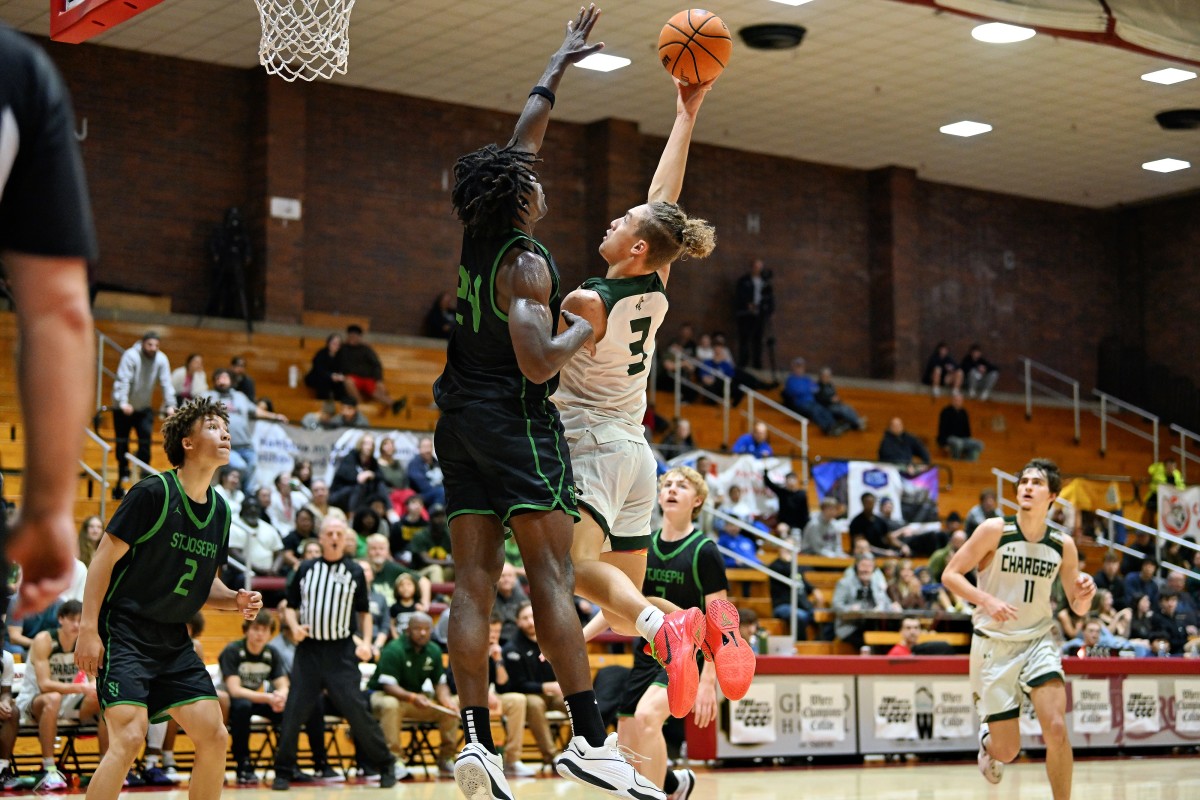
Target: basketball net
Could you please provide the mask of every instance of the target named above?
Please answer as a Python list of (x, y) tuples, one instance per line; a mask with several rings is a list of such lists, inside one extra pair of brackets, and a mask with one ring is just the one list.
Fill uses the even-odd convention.
[(320, 78), (330, 79), (336, 74), (346, 74), (349, 48), (348, 25), (355, 0), (255, 0), (263, 27), (259, 51), (260, 62), (268, 73), (277, 75), (290, 82), (299, 79), (310, 81)]

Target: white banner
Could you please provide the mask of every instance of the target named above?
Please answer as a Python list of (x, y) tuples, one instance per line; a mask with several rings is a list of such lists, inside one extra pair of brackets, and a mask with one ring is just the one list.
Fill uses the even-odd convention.
[(379, 444), (385, 437), (396, 441), (396, 457), (399, 463), (406, 464), (416, 455), (419, 438), (424, 434), (395, 430), (369, 430), (346, 428), (327, 430), (310, 430), (297, 426), (261, 421), (255, 424), (252, 436), (258, 457), (255, 480), (259, 486), (270, 486), (279, 473), (293, 470), (295, 462), (307, 460), (313, 464), (313, 476), (330, 482), (340, 459), (353, 450), (364, 433), (370, 433), (375, 437), (377, 454)]
[(801, 706), (801, 742), (840, 742), (845, 739), (847, 709), (842, 684), (829, 682), (806, 682), (800, 684)]
[(1200, 732), (1200, 680), (1190, 679), (1175, 679), (1175, 733), (1195, 733)]
[(775, 683), (763, 681), (751, 684), (745, 696), (737, 701), (731, 701), (731, 711), (730, 742), (736, 744), (754, 744), (775, 742), (777, 737), (775, 716), (776, 702)]
[(1158, 491), (1159, 530), (1180, 537), (1188, 536), (1195, 540), (1200, 537), (1200, 486), (1191, 486), (1182, 490), (1167, 484), (1159, 484)]
[(1022, 695), (1021, 708), (1019, 718), (1019, 731), (1022, 736), (1041, 737), (1042, 733), (1040, 722), (1037, 717), (1036, 711), (1030, 699), (1027, 695)]
[(1157, 680), (1151, 679), (1126, 677), (1123, 682), (1122, 689), (1124, 717), (1123, 729), (1125, 734), (1134, 733), (1156, 733), (1161, 730), (1161, 717)]
[(978, 732), (978, 726), (973, 713), (972, 695), (969, 681), (933, 681), (931, 685), (933, 696), (933, 721), (932, 734), (934, 738), (970, 738)]
[(899, 681), (879, 682), (875, 684), (874, 710), (875, 724), (875, 735), (882, 739), (917, 739), (917, 730), (914, 697), (915, 687), (913, 681)]
[(1075, 732), (1093, 734), (1107, 733), (1112, 730), (1113, 710), (1109, 690), (1109, 681), (1105, 679), (1074, 679), (1069, 683), (1072, 694), (1072, 724)]
[[(742, 491), (742, 497), (734, 511), (738, 515), (752, 515), (759, 518), (772, 516), (778, 512), (778, 497), (766, 487), (763, 478), (764, 471), (769, 471), (772, 482), (782, 486), (788, 473), (794, 471), (791, 459), (776, 457), (760, 459), (750, 455), (729, 455), (700, 451), (693, 451), (669, 460), (668, 466), (685, 465), (694, 467), (697, 458), (702, 455), (706, 456), (716, 469), (716, 474), (707, 476), (711, 488), (727, 498), (730, 485), (738, 485)], [(714, 505), (721, 505), (713, 498)]]

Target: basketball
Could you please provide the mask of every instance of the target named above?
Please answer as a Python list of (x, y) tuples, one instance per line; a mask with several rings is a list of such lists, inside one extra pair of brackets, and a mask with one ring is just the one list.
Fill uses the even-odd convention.
[(660, 61), (669, 74), (687, 84), (702, 83), (716, 78), (728, 64), (732, 49), (732, 39), (728, 28), (721, 18), (711, 12), (699, 9), (688, 9), (675, 14), (662, 29), (658, 41), (658, 53)]

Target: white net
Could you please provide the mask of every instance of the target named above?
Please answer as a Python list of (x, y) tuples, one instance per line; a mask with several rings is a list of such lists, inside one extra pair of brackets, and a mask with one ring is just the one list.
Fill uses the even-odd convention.
[(330, 79), (336, 74), (346, 74), (349, 50), (348, 25), (355, 0), (255, 0), (258, 7), (262, 29), (259, 52), (260, 62), (268, 73), (275, 74), (288, 81), (299, 79), (310, 81), (320, 78)]

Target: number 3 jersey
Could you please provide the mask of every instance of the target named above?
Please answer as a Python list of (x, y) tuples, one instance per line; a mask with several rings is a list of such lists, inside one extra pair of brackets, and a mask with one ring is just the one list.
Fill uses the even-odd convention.
[(596, 291), (608, 311), (606, 331), (593, 356), (581, 348), (562, 369), (558, 391), (552, 398), (558, 407), (569, 439), (577, 437), (581, 431), (610, 425), (613, 432), (619, 431), (631, 440), (644, 441), (643, 420), (646, 410), (647, 381), (655, 350), (655, 338), (669, 308), (665, 287), (658, 273), (625, 278), (590, 278), (579, 288)]
[(210, 487), (204, 504), (195, 503), (185, 494), (175, 469), (140, 480), (128, 493), (106, 528), (107, 532), (130, 545), (129, 551), (114, 565), (108, 589), (101, 608), (101, 619), (106, 620), (109, 614), (138, 617), (161, 623), (182, 624), (188, 622), (207, 600), (219, 568), (226, 563), (231, 513), (228, 503)]
[(973, 628), (990, 638), (1014, 641), (1040, 639), (1053, 625), (1053, 614), (1051, 600), (1052, 587), (1058, 575), (1062, 560), (1062, 534), (1047, 527), (1041, 539), (1032, 542), (1027, 540), (1017, 524), (1016, 516), (1004, 517), (1004, 528), (998, 545), (988, 565), (978, 573), (978, 588), (1013, 606), (1018, 611), (1014, 618), (1001, 622), (994, 621), (980, 606), (973, 613)]

